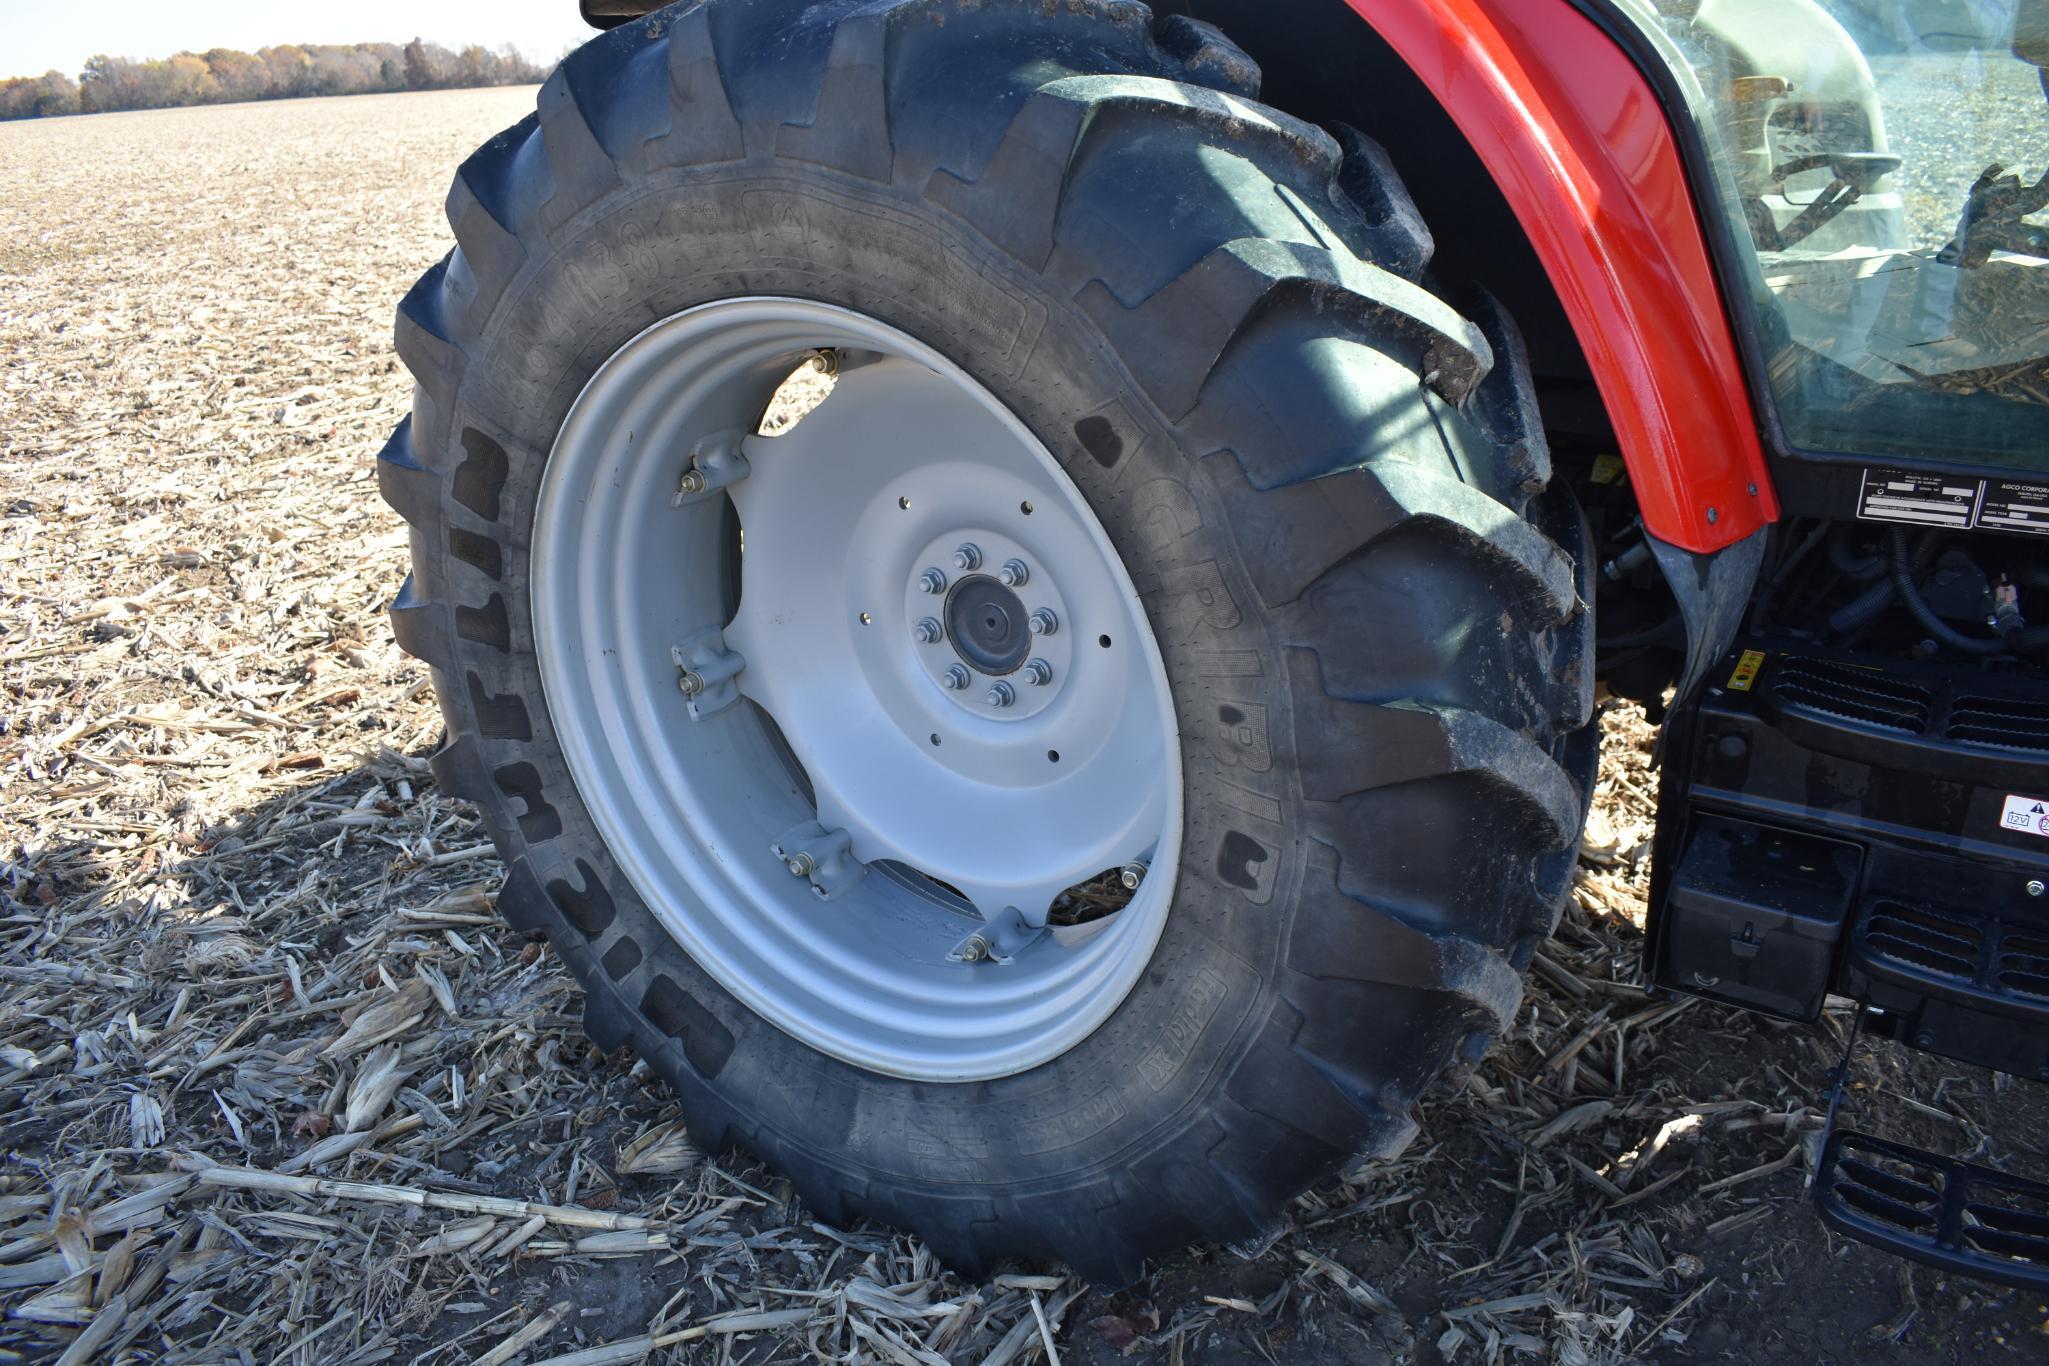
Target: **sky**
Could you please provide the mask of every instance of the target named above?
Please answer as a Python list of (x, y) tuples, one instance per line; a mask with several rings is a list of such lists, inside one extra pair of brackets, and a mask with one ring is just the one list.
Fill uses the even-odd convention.
[(416, 36), (454, 48), (476, 42), (494, 48), (510, 42), (531, 59), (548, 62), (595, 33), (579, 17), (577, 0), (346, 0), (338, 5), (309, 0), (0, 0), (0, 78), (39, 75), (51, 68), (76, 77), (88, 57), (99, 54), (148, 59), (219, 46), (251, 51), (280, 43), (404, 42)]

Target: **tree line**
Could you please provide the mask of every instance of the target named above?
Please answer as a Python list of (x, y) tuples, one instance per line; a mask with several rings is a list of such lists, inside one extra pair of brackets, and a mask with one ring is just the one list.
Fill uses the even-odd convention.
[(223, 48), (144, 61), (101, 55), (91, 57), (76, 80), (60, 72), (0, 81), (0, 120), (255, 100), (532, 83), (543, 80), (547, 69), (527, 61), (510, 45), (496, 51), (475, 44), (456, 51), (416, 39), (407, 44), (279, 45), (249, 53)]

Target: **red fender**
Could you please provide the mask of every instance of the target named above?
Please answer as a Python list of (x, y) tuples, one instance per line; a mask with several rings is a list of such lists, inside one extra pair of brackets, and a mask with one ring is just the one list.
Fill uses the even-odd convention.
[(1347, 0), (1432, 91), (1479, 155), (1534, 245), (1580, 342), (1612, 421), (1647, 530), (1661, 539), (1694, 552), (1717, 551), (1779, 517), (1748, 389), (1677, 146), (1657, 95), (1627, 53), (1566, 0)]

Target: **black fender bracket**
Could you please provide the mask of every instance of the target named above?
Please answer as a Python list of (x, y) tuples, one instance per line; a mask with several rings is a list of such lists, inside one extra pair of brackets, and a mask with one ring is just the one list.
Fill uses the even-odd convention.
[(1646, 533), (1645, 538), (1676, 599), (1685, 630), (1685, 660), (1675, 689), (1675, 705), (1683, 704), (1735, 638), (1758, 577), (1769, 534), (1768, 526), (1721, 550), (1708, 553), (1691, 552)]

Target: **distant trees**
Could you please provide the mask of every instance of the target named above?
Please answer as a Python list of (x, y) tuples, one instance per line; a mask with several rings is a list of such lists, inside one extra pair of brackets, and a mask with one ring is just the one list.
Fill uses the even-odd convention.
[(404, 76), (408, 89), (432, 89), (440, 85), (440, 72), (421, 40), (417, 37), (406, 45), (403, 52)]
[(53, 70), (40, 77), (10, 79), (0, 83), (0, 119), (26, 118), (75, 113), (79, 110), (79, 89), (77, 83), (68, 76)]
[(534, 83), (544, 78), (547, 70), (525, 60), (509, 45), (495, 51), (473, 44), (457, 52), (416, 39), (407, 44), (279, 45), (252, 54), (225, 48), (142, 61), (99, 54), (90, 59), (76, 81), (54, 70), (40, 77), (0, 80), (0, 120), (82, 113), (311, 96)]

